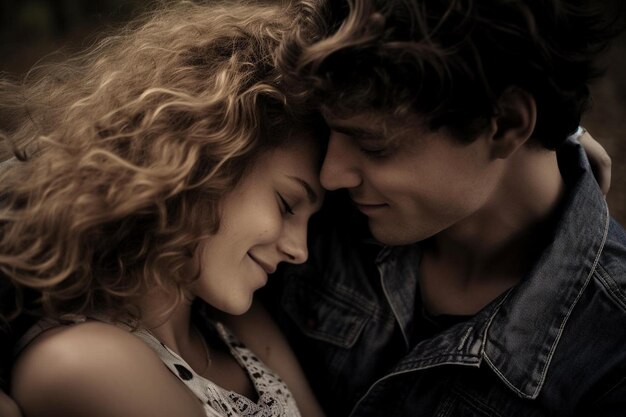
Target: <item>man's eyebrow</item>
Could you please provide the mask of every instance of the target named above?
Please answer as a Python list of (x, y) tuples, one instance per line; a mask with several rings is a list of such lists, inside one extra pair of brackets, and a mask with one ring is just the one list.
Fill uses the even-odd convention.
[(319, 198), (318, 196), (311, 185), (306, 181), (299, 177), (295, 176), (288, 176), (288, 178), (296, 182), (302, 186), (305, 190), (309, 201), (312, 205), (316, 204)]
[(370, 130), (354, 126), (344, 126), (337, 124), (329, 123), (328, 125), (330, 129), (339, 133), (346, 135), (355, 139), (373, 140), (378, 139), (382, 139), (384, 135), (382, 131)]

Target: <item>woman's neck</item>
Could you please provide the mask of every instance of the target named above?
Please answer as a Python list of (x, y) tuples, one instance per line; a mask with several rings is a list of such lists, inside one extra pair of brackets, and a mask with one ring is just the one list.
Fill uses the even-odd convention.
[(191, 326), (191, 309), (192, 301), (187, 299), (170, 308), (163, 307), (172, 306), (174, 301), (172, 294), (164, 291), (154, 290), (145, 296), (140, 304), (142, 312), (142, 327), (146, 328), (161, 342), (180, 354), (186, 351), (192, 343), (193, 333)]

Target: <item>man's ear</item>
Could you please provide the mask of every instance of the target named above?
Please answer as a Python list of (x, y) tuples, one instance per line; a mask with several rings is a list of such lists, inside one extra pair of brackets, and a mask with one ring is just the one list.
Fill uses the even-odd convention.
[(529, 139), (535, 127), (536, 121), (536, 104), (533, 96), (524, 90), (516, 87), (509, 87), (503, 92), (498, 101), (498, 112), (492, 119), (492, 157), (503, 159), (508, 157), (512, 154)]

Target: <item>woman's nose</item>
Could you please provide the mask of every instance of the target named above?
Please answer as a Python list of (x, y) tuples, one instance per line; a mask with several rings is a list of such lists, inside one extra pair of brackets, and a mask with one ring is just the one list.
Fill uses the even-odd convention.
[(307, 235), (307, 228), (305, 223), (303, 226), (295, 226), (290, 230), (286, 231), (284, 236), (279, 241), (278, 249), (284, 256), (284, 261), (294, 264), (300, 264), (305, 262), (308, 258)]

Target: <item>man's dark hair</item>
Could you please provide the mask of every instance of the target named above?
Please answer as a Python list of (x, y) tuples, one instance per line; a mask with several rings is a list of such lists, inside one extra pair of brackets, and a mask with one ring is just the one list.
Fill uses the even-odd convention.
[(576, 130), (589, 101), (589, 82), (602, 73), (594, 64), (595, 58), (618, 32), (616, 21), (590, 0), (359, 0), (334, 1), (324, 5), (311, 3), (304, 23), (317, 25), (317, 37), (314, 29), (296, 34), (283, 47), (281, 65), (315, 91), (313, 97), (334, 114), (347, 116), (373, 109), (394, 114), (412, 111), (424, 116), (430, 129), (447, 128), (459, 139), (470, 141), (487, 126), (490, 118), (498, 113), (498, 99), (508, 88), (519, 88), (531, 94), (536, 101), (538, 117), (534, 135), (546, 148), (555, 149), (570, 134)]

